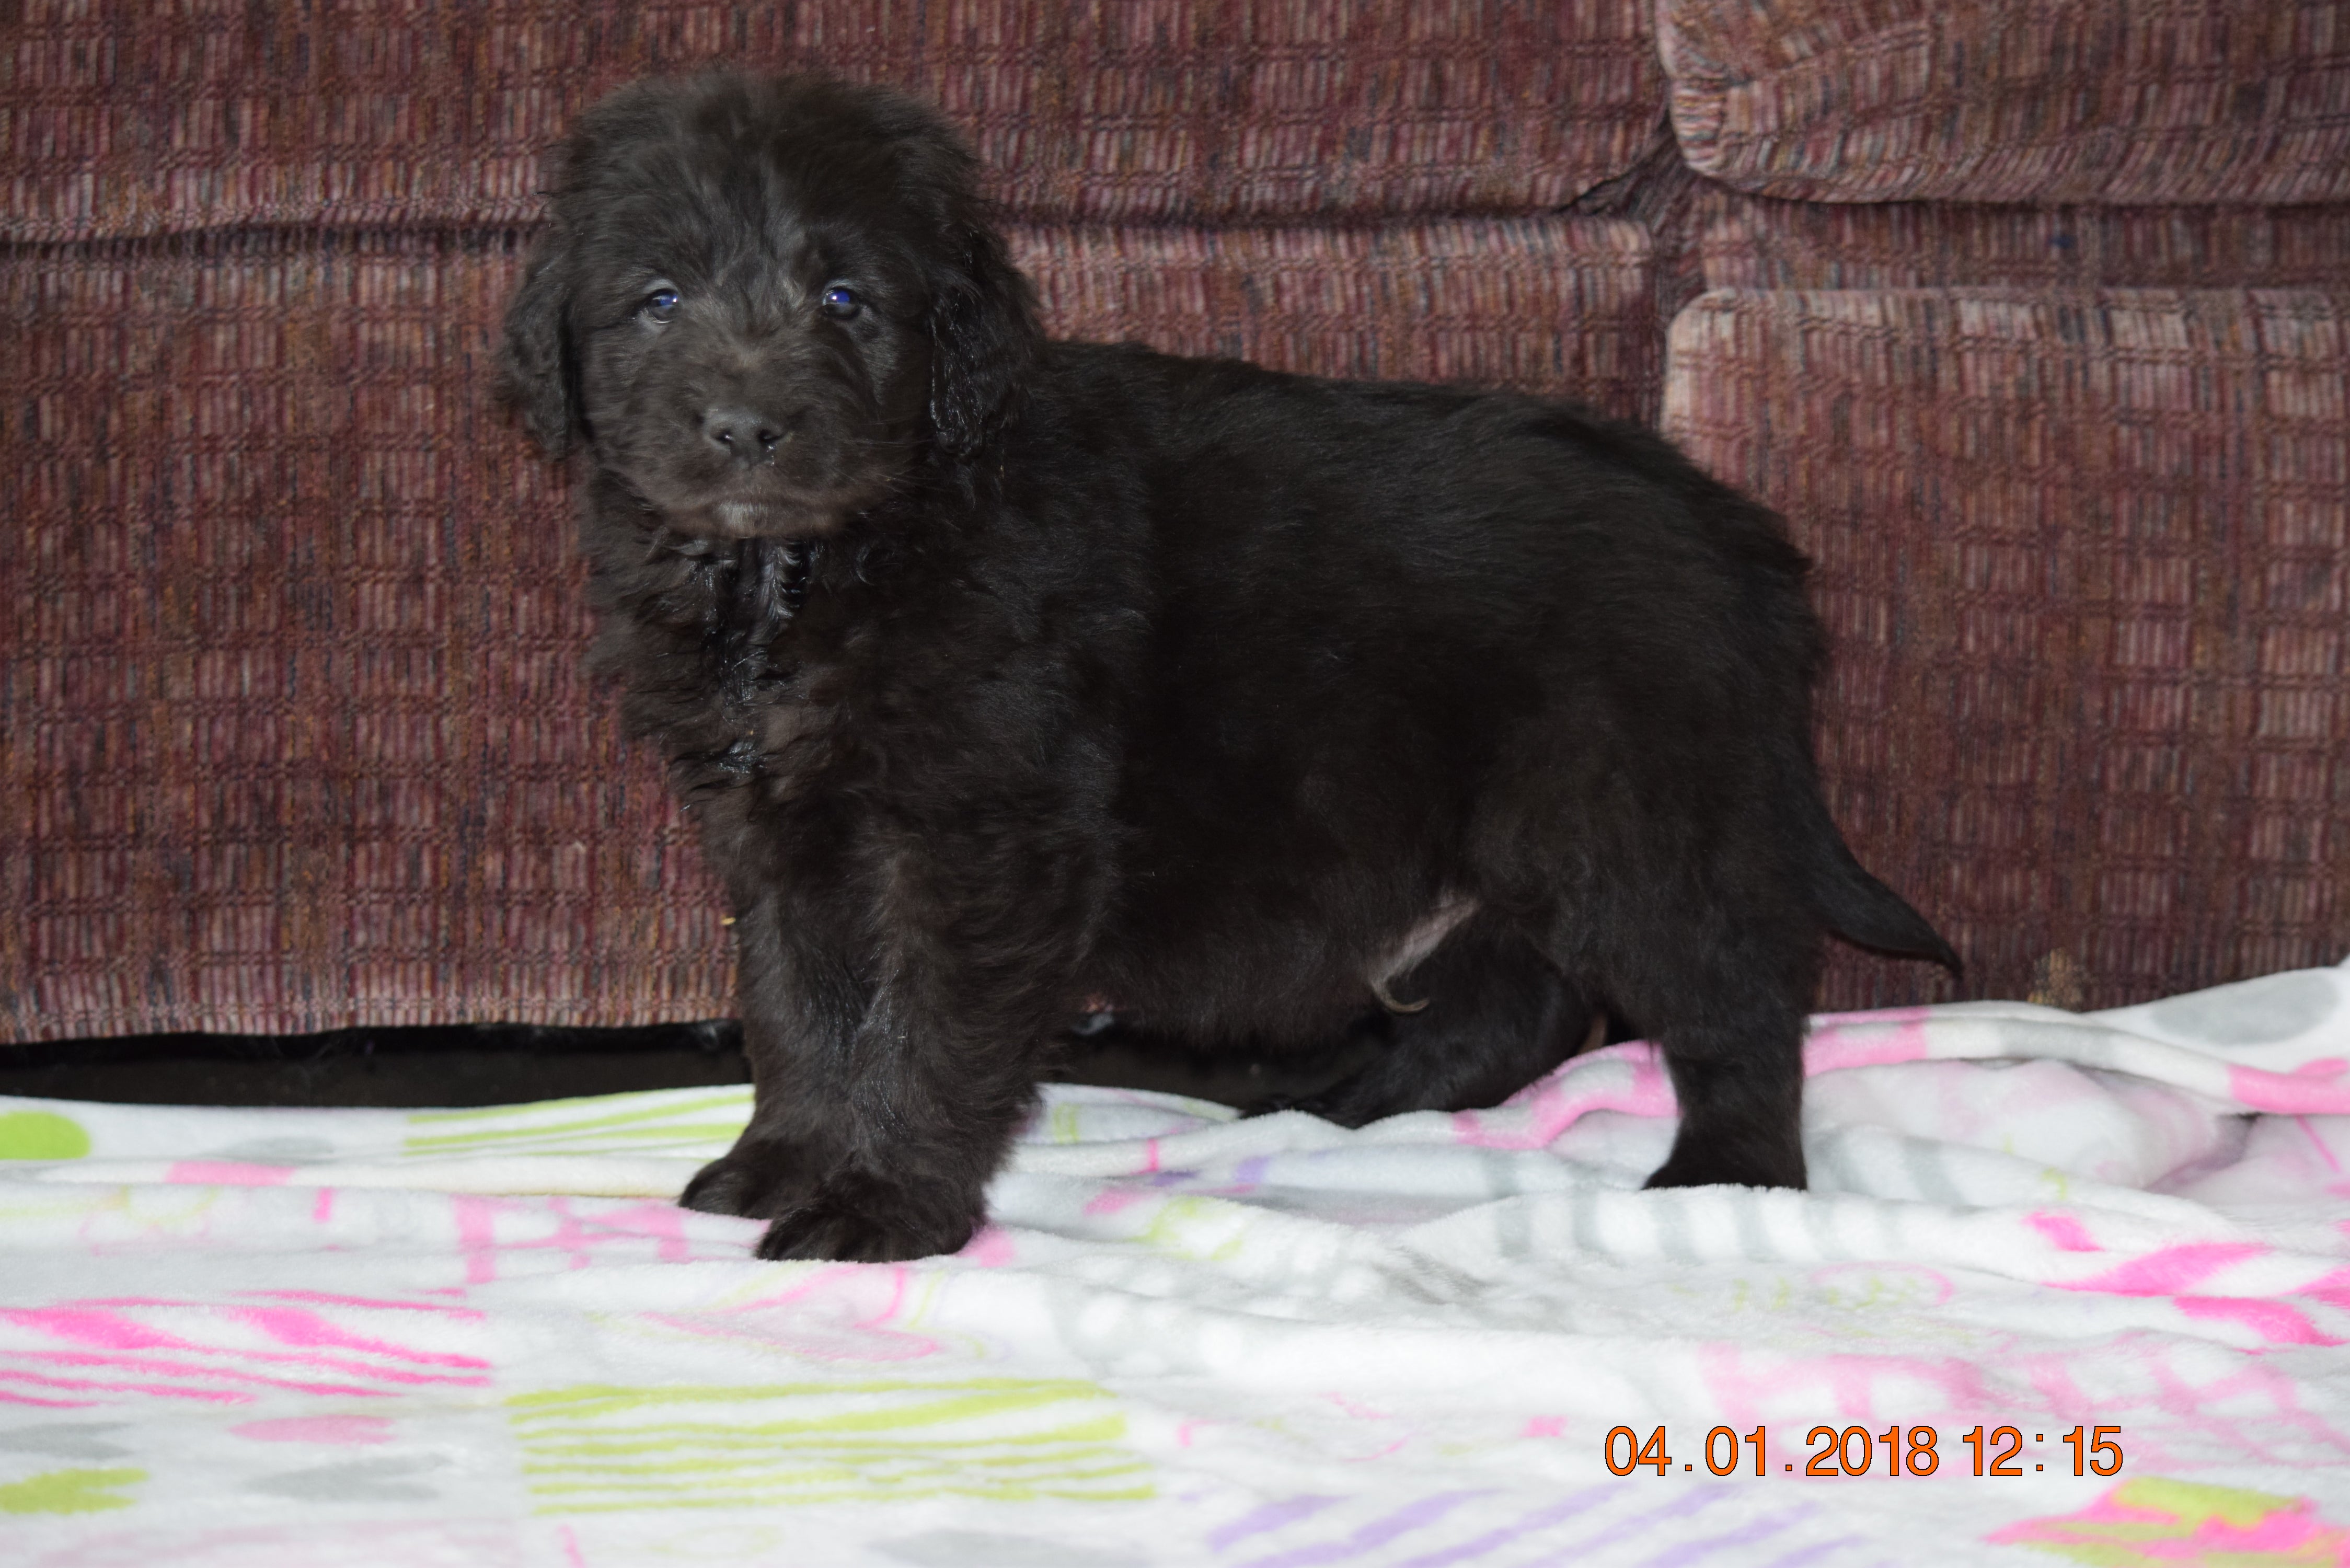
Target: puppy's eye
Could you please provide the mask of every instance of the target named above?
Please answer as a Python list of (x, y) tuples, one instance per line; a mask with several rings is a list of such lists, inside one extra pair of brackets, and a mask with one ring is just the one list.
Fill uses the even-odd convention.
[(680, 303), (680, 294), (676, 289), (665, 286), (651, 291), (639, 305), (639, 313), (646, 318), (655, 322), (667, 322), (673, 317)]
[(821, 297), (821, 307), (827, 316), (840, 319), (847, 319), (858, 314), (864, 307), (864, 302), (857, 293), (846, 285), (833, 284), (826, 288)]

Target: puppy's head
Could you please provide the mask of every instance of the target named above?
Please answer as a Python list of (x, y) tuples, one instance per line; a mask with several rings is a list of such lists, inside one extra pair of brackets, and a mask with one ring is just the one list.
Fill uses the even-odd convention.
[(1031, 293), (985, 218), (970, 152), (933, 112), (891, 92), (812, 78), (712, 78), (640, 83), (608, 98), (585, 116), (561, 152), (551, 219), (507, 316), (500, 388), (535, 437), (558, 455), (576, 442), (674, 530), (719, 537), (827, 535), (902, 483), (928, 452), (969, 459), (1005, 418), (1039, 340)]

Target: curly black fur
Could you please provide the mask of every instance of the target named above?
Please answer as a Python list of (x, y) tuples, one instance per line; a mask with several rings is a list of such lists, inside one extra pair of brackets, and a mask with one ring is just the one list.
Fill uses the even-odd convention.
[(1050, 342), (974, 189), (972, 158), (933, 112), (890, 93), (811, 78), (636, 85), (591, 110), (565, 148), (549, 229), (508, 316), (505, 393), (549, 450), (586, 449), (585, 524), (605, 666), (624, 677), (628, 723), (662, 744), (733, 901), (756, 1109), (738, 1144), (687, 1189), (689, 1206), (771, 1219), (764, 1256), (902, 1259), (962, 1246), (1058, 1038), (1103, 1003), (1183, 1049), (1315, 1050), (1380, 1019), (1388, 1048), (1309, 1107), (1345, 1121), (1492, 1101), (1555, 1064), (1602, 1006), (1659, 1038), (1683, 1110), (1676, 1145), (1650, 1184), (1801, 1185), (1799, 1035), (1827, 933), (1955, 965), (1941, 939), (1851, 857), (1823, 805), (1808, 735), (1822, 642), (1783, 525), (1647, 432), (1555, 402), (1439, 387), (1341, 383), (1122, 348)]

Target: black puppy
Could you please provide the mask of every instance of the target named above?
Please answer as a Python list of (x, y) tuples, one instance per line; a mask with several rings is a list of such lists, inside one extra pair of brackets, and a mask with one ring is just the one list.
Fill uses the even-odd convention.
[(1498, 1098), (1558, 1062), (1597, 1005), (1654, 1032), (1679, 1096), (1683, 1122), (1654, 1185), (1802, 1185), (1800, 1039), (1826, 934), (1956, 965), (1932, 929), (1853, 860), (1821, 801), (1808, 729), (1822, 640), (1782, 523), (1646, 432), (1563, 404), (1448, 388), (1333, 382), (1140, 350), (1048, 341), (974, 187), (973, 158), (932, 111), (891, 93), (811, 78), (718, 78), (633, 86), (588, 112), (563, 151), (552, 220), (508, 317), (504, 391), (551, 452), (586, 449), (585, 528), (605, 666), (625, 678), (628, 722), (662, 743), (735, 907), (754, 1115), (737, 1145), (688, 1187), (689, 1207), (771, 1219), (763, 1256), (898, 1260), (962, 1246), (1058, 1037), (1105, 1002), (1185, 1048), (1315, 1049), (1392, 1008), (1386, 1052), (1312, 1106), (1349, 1121)]

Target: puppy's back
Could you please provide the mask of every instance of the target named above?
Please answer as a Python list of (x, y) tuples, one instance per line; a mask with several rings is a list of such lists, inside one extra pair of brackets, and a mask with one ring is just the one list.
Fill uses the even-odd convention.
[[(1161, 593), (1181, 613), (1247, 630), (1222, 641), (1248, 648), (1247, 683), (1261, 684), (1268, 653), (1291, 657), (1309, 691), (1315, 663), (1370, 664), (1395, 687), (1509, 684), (1533, 679), (1607, 688), (1638, 705), (1713, 695), (1708, 724), (1740, 727), (1739, 715), (1802, 703), (1820, 661), (1820, 636), (1803, 593), (1806, 564), (1773, 513), (1705, 475), (1660, 437), (1569, 404), (1462, 388), (1334, 380), (1277, 373), (1236, 361), (1177, 358), (1131, 346), (1053, 345), (1039, 383), (1033, 438), (1066, 451), (1118, 451), (1145, 473), (1139, 520)], [(1193, 650), (1194, 679), (1215, 665), (1211, 649)]]

